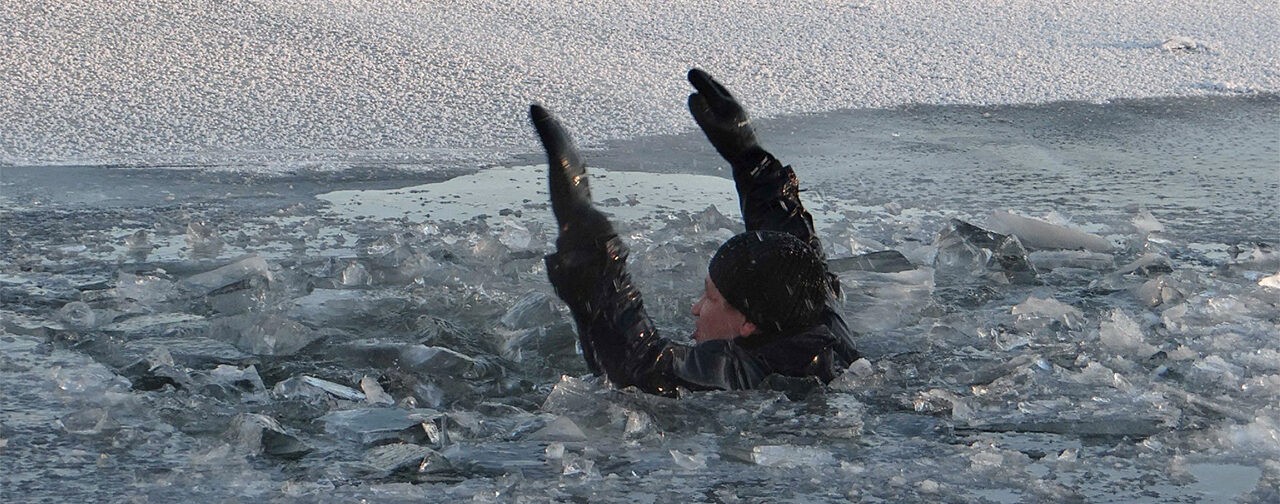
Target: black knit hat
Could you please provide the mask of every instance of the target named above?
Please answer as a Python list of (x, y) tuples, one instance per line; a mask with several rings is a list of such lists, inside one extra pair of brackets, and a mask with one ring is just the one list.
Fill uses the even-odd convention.
[(816, 324), (827, 300), (833, 295), (824, 262), (812, 248), (791, 234), (777, 231), (749, 231), (730, 238), (718, 250), (709, 263), (709, 277), (726, 301), (760, 329), (767, 332), (777, 332), (803, 329)]

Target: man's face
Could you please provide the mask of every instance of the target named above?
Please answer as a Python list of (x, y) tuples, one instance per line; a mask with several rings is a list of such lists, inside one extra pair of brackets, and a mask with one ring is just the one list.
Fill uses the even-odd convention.
[(748, 322), (743, 314), (728, 304), (709, 277), (704, 278), (704, 292), (702, 296), (692, 307), (692, 313), (695, 317), (695, 330), (691, 338), (700, 343), (706, 341), (722, 339), (731, 339), (751, 334), (755, 329), (754, 324)]

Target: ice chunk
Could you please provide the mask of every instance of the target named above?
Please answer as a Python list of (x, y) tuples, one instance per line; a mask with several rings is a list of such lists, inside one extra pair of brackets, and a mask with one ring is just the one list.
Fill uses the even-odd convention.
[(209, 373), (210, 383), (241, 391), (254, 393), (264, 391), (265, 386), (254, 364), (244, 368), (228, 365), (219, 365)]
[(242, 413), (233, 419), (226, 434), (238, 449), (244, 452), (254, 454), (261, 454), (288, 459), (298, 459), (313, 450), (310, 447), (291, 434), (287, 433), (280, 423), (273, 418), (264, 415), (251, 413)]
[(626, 420), (623, 433), (624, 437), (628, 439), (637, 439), (648, 435), (654, 431), (654, 422), (651, 416), (645, 412), (628, 410), (626, 414)]
[(164, 303), (174, 297), (177, 293), (177, 287), (174, 282), (157, 276), (149, 275), (138, 275), (122, 272), (117, 276), (116, 295), (121, 302), (134, 302), (146, 309), (152, 310), (157, 309)]
[(178, 368), (172, 355), (165, 347), (158, 347), (153, 350), (143, 359), (121, 370), (121, 373), (129, 378), (135, 390), (159, 390), (167, 385), (179, 389), (190, 389), (195, 382), (185, 370)]
[(1158, 349), (1144, 341), (1142, 331), (1137, 322), (1120, 310), (1114, 310), (1109, 319), (1102, 321), (1099, 330), (1099, 339), (1103, 346), (1107, 348), (1125, 355), (1131, 355), (1145, 358), (1155, 353)]
[(345, 287), (360, 287), (367, 286), (372, 284), (372, 279), (368, 271), (363, 264), (357, 261), (353, 261), (341, 272), (340, 281), (341, 285)]
[(1142, 208), (1133, 219), (1132, 223), (1135, 229), (1139, 234), (1144, 235), (1156, 232), (1163, 232), (1165, 229), (1164, 225), (1157, 220), (1147, 209)]
[(1257, 283), (1261, 286), (1266, 288), (1275, 289), (1280, 289), (1280, 273), (1278, 273), (1273, 275), (1261, 278)]
[(139, 229), (124, 238), (124, 245), (128, 248), (131, 253), (138, 252), (147, 253), (152, 249), (152, 245), (149, 240), (149, 236), (146, 229)]
[(408, 302), (400, 296), (378, 296), (376, 291), (356, 290), (314, 289), (310, 294), (293, 300), (288, 305), (288, 317), (315, 327), (326, 327), (359, 325), (362, 318), (373, 317), (388, 313), (397, 313), (408, 308)]
[(161, 313), (122, 317), (98, 328), (101, 332), (126, 334), (132, 338), (158, 336), (165, 332), (189, 329), (205, 329), (205, 317), (186, 313), (165, 312)]
[(559, 416), (537, 431), (529, 435), (526, 439), (532, 441), (578, 442), (588, 441), (588, 437), (580, 427), (572, 420), (565, 416)]
[(561, 473), (564, 476), (575, 476), (585, 478), (598, 477), (599, 474), (595, 467), (595, 461), (585, 455), (571, 454), (567, 454), (561, 461), (562, 468)]
[(857, 256), (830, 260), (828, 265), (830, 270), (836, 273), (856, 270), (861, 271), (868, 271), (884, 273), (895, 273), (915, 269), (915, 265), (910, 262), (902, 253), (894, 250), (886, 250), (862, 254)]
[(940, 233), (935, 242), (937, 253), (934, 260), (935, 282), (939, 285), (965, 285), (981, 279), (993, 280), (999, 283), (1034, 283), (1037, 270), (1028, 262), (1027, 253), (1017, 237), (1004, 235), (988, 231), (959, 220), (954, 219)]
[(1062, 268), (1076, 268), (1097, 271), (1109, 270), (1115, 268), (1115, 258), (1112, 254), (1084, 251), (1062, 250), (1039, 250), (1028, 253), (1028, 260), (1039, 270), (1052, 270)]
[(1020, 216), (1006, 211), (994, 211), (987, 221), (989, 228), (995, 232), (1017, 236), (1026, 247), (1038, 249), (1053, 249), (1086, 250), (1097, 252), (1107, 252), (1113, 249), (1113, 245), (1104, 238), (1090, 233), (1053, 224), (1042, 220)]
[(63, 306), (58, 313), (58, 318), (69, 327), (80, 331), (92, 329), (96, 324), (97, 319), (93, 310), (88, 304), (80, 301), (74, 301)]
[(836, 460), (832, 453), (817, 447), (786, 445), (760, 445), (753, 448), (751, 454), (751, 459), (755, 464), (768, 467), (777, 467), (786, 468), (832, 466), (836, 465)]
[(341, 438), (360, 442), (364, 444), (374, 444), (404, 437), (413, 438), (422, 432), (422, 424), (433, 422), (443, 414), (429, 409), (372, 408), (337, 411), (327, 414), (318, 420), (324, 424), (326, 432)]
[(451, 470), (452, 466), (444, 456), (430, 448), (414, 444), (400, 443), (394, 443), (369, 449), (366, 453), (363, 462), (376, 476), (384, 477), (399, 471), (408, 471), (418, 473), (433, 473)]
[(721, 213), (715, 205), (711, 205), (701, 211), (691, 215), (693, 223), (693, 232), (699, 234), (718, 229), (723, 229), (736, 232), (742, 229), (741, 224), (727, 217)]
[(189, 277), (180, 282), (180, 287), (185, 291), (194, 295), (208, 295), (224, 289), (232, 289), (257, 280), (273, 281), (273, 276), (269, 266), (265, 259), (257, 255), (253, 255), (236, 261), (225, 266)]
[(215, 227), (209, 225), (201, 221), (191, 221), (188, 225), (186, 231), (186, 241), (191, 251), (192, 256), (197, 257), (216, 257), (224, 245), (224, 241), (220, 237)]
[(252, 314), (235, 315), (214, 320), (208, 330), (209, 337), (226, 341), (247, 352), (259, 355), (292, 355), (318, 339), (320, 335), (305, 325), (277, 314), (250, 313)]
[(477, 361), (470, 357), (445, 347), (418, 345), (413, 345), (402, 350), (399, 364), (402, 369), (439, 376), (454, 377), (461, 377), (475, 374), (477, 366)]
[(55, 366), (49, 370), (50, 375), (56, 385), (60, 390), (75, 394), (83, 394), (87, 396), (99, 396), (111, 392), (123, 392), (131, 389), (131, 383), (100, 364), (94, 362), (89, 365), (70, 367)]
[(707, 457), (705, 453), (696, 452), (686, 453), (680, 450), (671, 449), (669, 451), (675, 464), (680, 467), (687, 470), (697, 470), (706, 468), (707, 464)]
[(311, 376), (304, 376), (300, 377), (303, 383), (313, 386), (337, 398), (346, 400), (355, 401), (364, 400), (366, 395), (352, 388), (332, 382)]
[(512, 329), (520, 329), (547, 325), (561, 320), (562, 316), (557, 309), (558, 304), (552, 296), (541, 292), (534, 291), (526, 294), (516, 301), (510, 309), (501, 317), (500, 322), (505, 326)]
[(864, 271), (853, 271), (842, 273), (840, 277), (843, 284), (857, 287), (845, 289), (845, 307), (846, 319), (851, 329), (859, 333), (878, 332), (902, 326), (919, 320), (922, 311), (933, 305), (934, 273), (926, 268), (892, 273), (880, 273)]
[(71, 434), (86, 435), (95, 435), (113, 432), (120, 429), (121, 425), (111, 417), (109, 409), (105, 408), (92, 408), (76, 412), (65, 415), (58, 420), (58, 425)]
[(375, 405), (391, 405), (395, 403), (394, 398), (385, 392), (377, 380), (369, 376), (364, 376), (360, 381), (360, 388), (364, 391), (366, 402)]
[(525, 250), (530, 247), (532, 240), (532, 234), (529, 229), (514, 219), (509, 218), (505, 218), (500, 225), (501, 230), (498, 239), (498, 241), (510, 250)]
[(1031, 333), (1056, 325), (1067, 330), (1072, 330), (1080, 328), (1084, 321), (1084, 315), (1082, 311), (1072, 306), (1056, 300), (1051, 297), (1041, 298), (1031, 295), (1024, 302), (1014, 306), (1011, 310), (1012, 314), (1017, 316), (1014, 326), (1021, 331)]
[(1148, 281), (1136, 288), (1134, 292), (1138, 299), (1149, 307), (1154, 307), (1162, 305), (1172, 305), (1182, 301), (1197, 288), (1194, 279), (1189, 279), (1185, 272), (1179, 272), (1179, 274), (1161, 275)]
[(1155, 253), (1145, 253), (1133, 261), (1119, 268), (1116, 273), (1122, 275), (1133, 273), (1145, 276), (1149, 276), (1164, 273), (1169, 273), (1173, 271), (1172, 261), (1167, 257), (1161, 254)]

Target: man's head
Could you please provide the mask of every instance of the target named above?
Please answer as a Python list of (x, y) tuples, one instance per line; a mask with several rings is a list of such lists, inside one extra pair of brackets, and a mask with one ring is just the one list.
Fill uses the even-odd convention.
[(791, 234), (773, 231), (750, 231), (731, 238), (722, 245), (710, 262), (704, 295), (692, 308), (696, 318), (694, 338), (698, 342), (716, 339), (730, 339), (758, 332), (784, 332), (804, 329), (816, 324), (826, 302), (832, 294), (825, 264), (813, 249)]

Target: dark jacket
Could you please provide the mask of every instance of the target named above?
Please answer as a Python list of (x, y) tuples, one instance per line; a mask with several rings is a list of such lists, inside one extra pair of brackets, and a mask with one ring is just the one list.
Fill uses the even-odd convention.
[[(736, 339), (710, 341), (690, 346), (676, 343), (659, 336), (626, 269), (627, 248), (616, 235), (600, 237), (590, 243), (560, 250), (546, 257), (549, 278), (561, 299), (568, 305), (576, 323), (583, 352), (591, 372), (604, 375), (617, 387), (635, 386), (647, 392), (671, 396), (681, 387), (691, 390), (732, 390), (757, 388), (768, 376), (815, 377), (826, 384), (857, 357), (848, 327), (831, 300), (825, 308), (821, 323), (798, 332), (785, 334), (757, 333)], [(810, 215), (800, 203), (798, 184), (793, 170), (768, 154), (750, 169), (735, 169), (735, 181), (747, 231), (766, 230), (789, 232), (811, 246), (823, 257), (821, 245), (815, 233)], [(837, 276), (828, 274), (834, 292), (840, 292)]]

